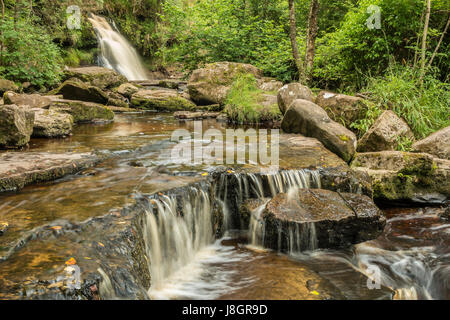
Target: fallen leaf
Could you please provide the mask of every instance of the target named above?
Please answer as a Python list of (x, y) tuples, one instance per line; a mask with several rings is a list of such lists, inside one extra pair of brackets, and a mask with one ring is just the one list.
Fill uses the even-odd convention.
[(103, 243), (99, 242), (98, 241), (98, 245), (102, 247), (106, 247), (105, 246)]
[(319, 292), (318, 292), (314, 290), (315, 291), (310, 292), (313, 294), (319, 296), (320, 295)]
[(210, 174), (206, 173), (202, 173), (202, 176), (208, 176)]
[(55, 226), (51, 227), (52, 230), (56, 230), (57, 231), (62, 229), (62, 227), (60, 226)]
[(77, 263), (77, 262), (73, 257), (71, 258), (67, 261), (64, 263), (67, 265), (76, 265)]
[(88, 257), (84, 257), (84, 259), (88, 260), (92, 260), (92, 258)]

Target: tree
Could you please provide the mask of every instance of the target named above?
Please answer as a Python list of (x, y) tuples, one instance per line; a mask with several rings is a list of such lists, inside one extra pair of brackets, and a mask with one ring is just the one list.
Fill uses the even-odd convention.
[(424, 30), (422, 39), (421, 58), (421, 64), (420, 79), (421, 83), (422, 83), (425, 72), (426, 54), (426, 46), (427, 36), (430, 18), (431, 8), (431, 0), (426, 0), (427, 2), (427, 6), (425, 18)]
[(450, 23), (450, 14), (449, 16), (446, 25), (442, 34), (436, 47), (428, 64), (428, 68), (429, 67), (431, 66), (434, 59), (438, 51), (446, 33), (449, 27)]
[(308, 21), (307, 37), (305, 63), (303, 75), (304, 82), (308, 82), (311, 80), (314, 62), (315, 48), (315, 43), (317, 35), (318, 29), (319, 0), (311, 0), (310, 8), (309, 12)]
[(298, 49), (297, 40), (297, 33), (296, 24), (295, 9), (294, 0), (289, 0), (289, 18), (290, 24), (289, 35), (291, 42), (293, 56), (299, 75), (302, 71), (302, 65)]

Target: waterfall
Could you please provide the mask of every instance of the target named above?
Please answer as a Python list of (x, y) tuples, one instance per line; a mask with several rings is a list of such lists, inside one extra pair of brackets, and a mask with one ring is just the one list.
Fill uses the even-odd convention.
[(152, 289), (158, 289), (168, 277), (181, 268), (194, 260), (196, 253), (205, 247), (213, 243), (214, 239), (212, 220), (213, 209), (210, 197), (208, 192), (199, 187), (192, 187), (178, 196), (162, 196), (157, 199), (150, 200), (149, 205), (146, 212), (144, 240), (149, 261), (149, 268), (152, 279)]
[(143, 64), (137, 52), (125, 38), (102, 17), (91, 14), (89, 20), (96, 31), (101, 51), (100, 60), (101, 65), (107, 68), (116, 70), (119, 73), (123, 75), (129, 80), (144, 80), (148, 79), (145, 66)]

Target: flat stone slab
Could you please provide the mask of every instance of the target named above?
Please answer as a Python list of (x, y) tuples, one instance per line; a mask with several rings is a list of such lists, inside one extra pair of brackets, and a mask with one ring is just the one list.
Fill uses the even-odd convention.
[(263, 221), (264, 229), (262, 241), (265, 247), (282, 251), (301, 251), (320, 248), (342, 248), (377, 238), (385, 228), (386, 218), (369, 197), (350, 193), (341, 193), (319, 189), (298, 189), (287, 194), (283, 193), (276, 196), (268, 202), (264, 210), (259, 218)]
[(58, 179), (64, 176), (69, 175), (93, 166), (99, 161), (98, 157), (91, 153), (64, 153), (60, 154), (40, 152), (8, 152), (0, 154), (0, 192), (15, 191), (20, 189), (29, 184), (49, 181)]

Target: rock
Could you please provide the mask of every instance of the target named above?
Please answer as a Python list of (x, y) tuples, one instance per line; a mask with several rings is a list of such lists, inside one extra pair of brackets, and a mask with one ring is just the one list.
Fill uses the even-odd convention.
[(133, 112), (131, 113), (136, 113), (137, 110), (132, 108), (127, 107), (123, 107), (113, 106), (108, 105), (107, 107), (115, 113), (128, 113)]
[(100, 160), (91, 153), (63, 153), (59, 154), (55, 153), (25, 152), (8, 152), (0, 154), (0, 192), (11, 191), (15, 191), (21, 189), (25, 186), (33, 183), (37, 183), (59, 179), (64, 176), (75, 173), (93, 166)]
[(16, 105), (6, 105), (4, 106), (0, 106), (0, 147), (13, 148), (19, 148), (27, 145), (30, 140), (30, 137), (33, 131), (34, 116), (34, 112), (30, 111), (25, 108), (20, 107)]
[(50, 107), (50, 111), (51, 110), (59, 112), (67, 113), (73, 116), (74, 123), (87, 122), (106, 121), (110, 121), (114, 119), (114, 113), (111, 109), (100, 104), (93, 103), (89, 102), (72, 100), (61, 100), (63, 99), (54, 101)]
[(31, 108), (47, 108), (51, 104), (53, 100), (63, 97), (61, 96), (44, 96), (37, 94), (19, 94), (9, 91), (4, 93), (4, 104), (11, 104), (27, 106)]
[(356, 121), (364, 118), (367, 110), (367, 103), (361, 98), (342, 94), (338, 94), (325, 91), (321, 91), (318, 95), (316, 99), (316, 104), (323, 108), (328, 114), (331, 119), (339, 123), (343, 123), (348, 129), (352, 123)]
[(228, 117), (225, 113), (222, 113), (215, 119), (219, 122), (227, 123), (229, 122), (229, 118)]
[(444, 219), (445, 220), (450, 221), (450, 206), (449, 206), (444, 210), (446, 211), (442, 211), (441, 215), (440, 213), (440, 218)]
[(355, 244), (375, 239), (383, 232), (386, 220), (382, 213), (369, 197), (350, 193), (339, 193), (331, 191), (318, 189), (298, 189), (287, 194), (281, 193), (268, 202), (260, 218), (264, 223), (264, 247), (286, 252), (291, 251), (297, 252), (301, 251), (321, 248), (326, 249), (345, 248)]
[(127, 98), (130, 99), (133, 94), (139, 91), (139, 88), (131, 83), (124, 83), (117, 88), (117, 92)]
[(111, 88), (119, 86), (124, 83), (128, 82), (126, 78), (113, 70), (101, 67), (83, 67), (81, 68), (70, 68), (64, 71), (65, 80), (72, 78), (76, 78), (93, 86), (103, 89)]
[(351, 161), (355, 153), (357, 140), (355, 134), (336, 122), (332, 121), (324, 110), (312, 102), (305, 100), (298, 99), (293, 102), (287, 111), (283, 119), (281, 126), (286, 133), (299, 133), (307, 136), (316, 138), (323, 143), (326, 148), (335, 153), (347, 162)]
[(64, 99), (91, 102), (102, 104), (107, 104), (109, 100), (108, 95), (100, 89), (100, 88), (88, 85), (79, 81), (67, 80), (57, 89), (53, 93), (57, 95), (62, 95)]
[(188, 88), (191, 99), (198, 104), (223, 104), (234, 80), (237, 75), (242, 74), (251, 74), (258, 78), (262, 78), (262, 71), (252, 65), (239, 63), (225, 62), (217, 62), (196, 70), (192, 74), (188, 83)]
[(384, 152), (358, 153), (351, 165), (353, 170), (367, 173), (371, 177), (372, 183), (372, 187), (375, 199), (382, 201), (405, 203), (416, 203), (439, 204), (445, 203), (450, 195), (450, 160), (434, 158), (432, 155), (424, 153), (413, 153), (393, 151), (382, 151)]
[(396, 115), (393, 111), (387, 110), (378, 118), (372, 126), (360, 140), (358, 143), (358, 152), (370, 152), (390, 150), (394, 150), (397, 148), (400, 136), (413, 140), (414, 136), (407, 123)]
[(223, 113), (217, 112), (205, 112), (199, 111), (195, 112), (185, 111), (179, 111), (174, 113), (174, 117), (177, 119), (184, 120), (195, 120), (212, 118), (216, 118), (222, 114)]
[(10, 91), (17, 92), (19, 89), (19, 87), (13, 82), (9, 80), (4, 79), (0, 79), (0, 96), (2, 96), (5, 92)]
[(433, 155), (439, 158), (450, 159), (450, 126), (442, 129), (432, 134), (426, 138), (418, 141), (412, 145), (413, 150), (428, 153)]
[(277, 92), (283, 87), (283, 83), (274, 79), (268, 78), (261, 78), (263, 79), (258, 79), (258, 87), (262, 90), (268, 92)]
[(72, 132), (73, 118), (70, 114), (57, 112), (53, 110), (37, 109), (33, 109), (35, 115), (35, 119), (33, 131), (33, 137), (42, 137), (51, 138), (67, 136)]
[(295, 100), (300, 99), (307, 100), (313, 102), (314, 98), (312, 91), (307, 87), (298, 83), (292, 83), (286, 85), (279, 89), (277, 98), (279, 107), (282, 114), (285, 114), (287, 110), (290, 106)]
[(149, 110), (164, 111), (174, 111), (195, 110), (196, 105), (190, 101), (180, 96), (176, 91), (168, 90), (140, 90), (132, 95), (131, 101), (131, 105), (137, 108)]

